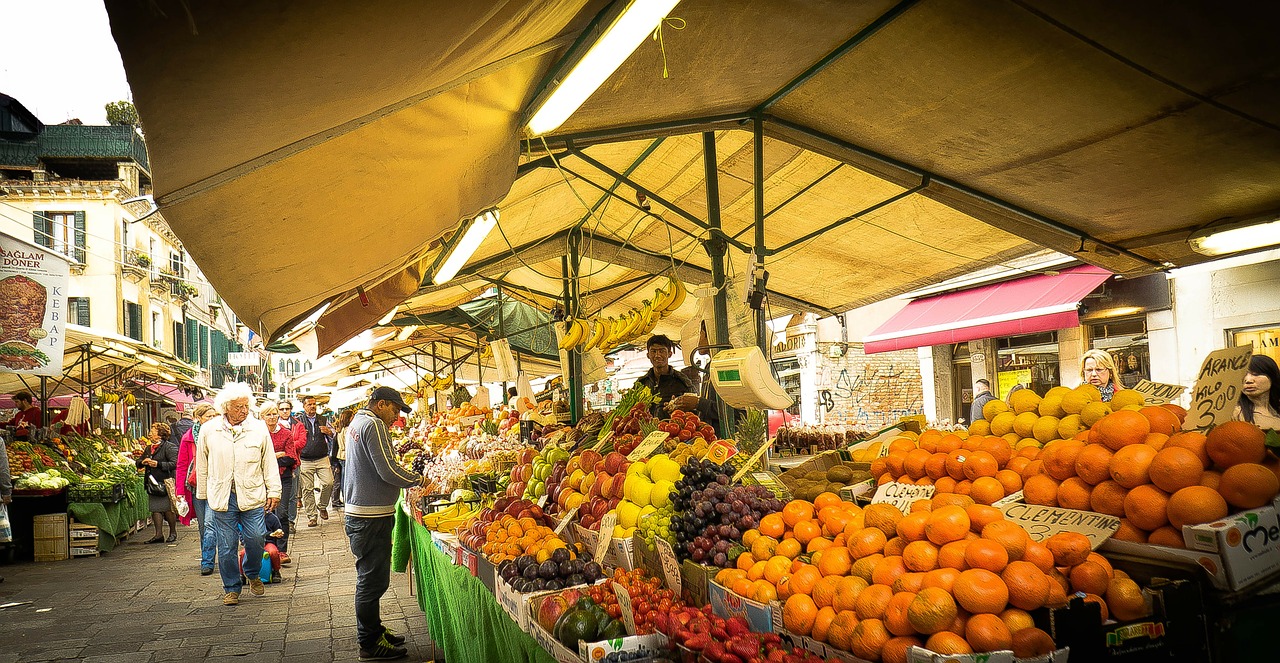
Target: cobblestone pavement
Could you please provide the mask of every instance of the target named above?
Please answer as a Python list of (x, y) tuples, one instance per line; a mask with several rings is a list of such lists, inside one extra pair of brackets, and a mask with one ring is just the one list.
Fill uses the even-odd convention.
[[(206, 577), (199, 576), (199, 548), (195, 527), (180, 528), (177, 544), (142, 545), (152, 532), (150, 525), (104, 556), (51, 563), (28, 563), (0, 566), (0, 603), (31, 602), (0, 610), (0, 663), (29, 663), (72, 660), (87, 663), (140, 663), (170, 661), (246, 662), (254, 663), (356, 661), (354, 599), (355, 570), (339, 512), (316, 528), (302, 527), (290, 541), (292, 564), (282, 570), (283, 583), (267, 585), (264, 597), (254, 597), (245, 588), (239, 606), (222, 606), (222, 587), (217, 573)], [(406, 574), (392, 574), (391, 588), (382, 600), (381, 616), (389, 629), (408, 638), (409, 661), (441, 660), (428, 634), (425, 618), (410, 592)]]

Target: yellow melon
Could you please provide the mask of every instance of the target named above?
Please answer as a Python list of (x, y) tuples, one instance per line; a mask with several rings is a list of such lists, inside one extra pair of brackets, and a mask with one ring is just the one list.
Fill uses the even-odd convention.
[(1035, 411), (1029, 411), (1016, 415), (1013, 425), (1013, 431), (1023, 438), (1030, 437), (1034, 437), (1033, 432), (1034, 428), (1040, 417)]
[(1014, 422), (1016, 417), (1012, 412), (1003, 411), (997, 414), (990, 421), (990, 434), (998, 436), (1003, 436), (1013, 431)]
[(985, 404), (982, 410), (984, 419), (993, 423), (996, 416), (1009, 410), (1009, 406), (1002, 400), (996, 399)]

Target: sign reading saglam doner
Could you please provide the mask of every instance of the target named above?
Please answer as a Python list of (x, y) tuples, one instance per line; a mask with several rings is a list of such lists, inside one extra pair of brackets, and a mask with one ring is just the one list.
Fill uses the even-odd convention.
[(57, 376), (62, 374), (66, 324), (69, 262), (66, 257), (48, 248), (36, 246), (0, 233), (0, 371), (34, 375)]

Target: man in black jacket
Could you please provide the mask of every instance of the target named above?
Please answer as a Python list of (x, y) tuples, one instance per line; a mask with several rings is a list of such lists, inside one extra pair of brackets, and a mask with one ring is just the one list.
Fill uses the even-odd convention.
[[(301, 460), (299, 471), (299, 485), (301, 492), (303, 510), (308, 519), (308, 527), (318, 527), (317, 515), (326, 521), (330, 517), (326, 508), (330, 501), (333, 484), (333, 478), (329, 455), (334, 431), (325, 417), (317, 413), (317, 402), (315, 396), (307, 396), (302, 399), (304, 414), (297, 418), (292, 430), (293, 438)], [(319, 503), (316, 502), (315, 489), (320, 491)]]

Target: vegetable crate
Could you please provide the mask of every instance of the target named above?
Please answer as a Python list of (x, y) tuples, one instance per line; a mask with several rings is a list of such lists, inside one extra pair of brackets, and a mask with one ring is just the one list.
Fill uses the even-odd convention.
[(68, 487), (68, 501), (72, 502), (93, 503), (117, 503), (125, 498), (125, 488), (123, 484), (102, 485), (98, 484), (79, 484)]
[(33, 516), (34, 532), (34, 561), (39, 562), (61, 561), (69, 558), (68, 514), (64, 513)]

